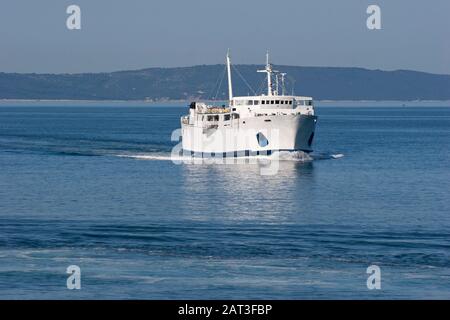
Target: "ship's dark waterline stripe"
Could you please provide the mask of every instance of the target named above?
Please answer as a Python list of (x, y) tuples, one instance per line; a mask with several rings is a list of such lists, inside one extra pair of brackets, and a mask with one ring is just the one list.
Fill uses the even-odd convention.
[(308, 153), (312, 152), (312, 150), (294, 149), (267, 150), (256, 151), (248, 150), (235, 151), (225, 152), (197, 152), (189, 150), (183, 149), (183, 155), (189, 155), (196, 158), (231, 158), (244, 157), (265, 156), (269, 156), (275, 152), (291, 152), (300, 151)]

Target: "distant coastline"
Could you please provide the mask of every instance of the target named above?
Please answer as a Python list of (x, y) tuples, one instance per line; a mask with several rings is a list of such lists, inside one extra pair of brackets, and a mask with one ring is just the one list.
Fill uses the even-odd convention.
[[(36, 101), (136, 101), (143, 103), (164, 105), (188, 101), (209, 100), (223, 100), (228, 98), (227, 83), (224, 79), (224, 65), (202, 65), (200, 66), (173, 68), (154, 68), (104, 73), (91, 73), (69, 74), (0, 73), (0, 99)], [(311, 96), (317, 101), (450, 101), (450, 75), (435, 74), (406, 70), (385, 71), (350, 67), (320, 67), (276, 66), (279, 70), (286, 73), (286, 93), (290, 94)], [(235, 96), (243, 96), (261, 93), (265, 78), (255, 71), (264, 67), (257, 65), (234, 65), (239, 72), (234, 72), (233, 89)]]
[[(11, 106), (52, 106), (56, 107), (60, 106), (91, 107), (101, 106), (106, 107), (123, 106), (138, 107), (143, 106), (172, 107), (187, 106), (191, 100), (170, 100), (158, 101), (136, 100), (74, 100), (62, 99), (58, 100), (48, 99), (0, 99), (0, 107)], [(316, 100), (315, 103), (318, 107), (324, 106), (329, 107), (368, 107), (372, 106), (379, 107), (450, 107), (450, 100), (421, 100), (409, 101), (387, 100)], [(225, 103), (225, 101), (209, 100), (205, 101), (219, 105)]]

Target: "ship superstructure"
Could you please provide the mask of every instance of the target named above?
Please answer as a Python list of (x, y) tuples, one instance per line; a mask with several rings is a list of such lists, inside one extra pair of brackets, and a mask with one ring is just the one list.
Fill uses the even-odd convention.
[(266, 55), (266, 64), (264, 69), (257, 72), (266, 73), (267, 81), (267, 93), (257, 96), (233, 96), (230, 55), (228, 51), (226, 58), (229, 100), (227, 104), (219, 106), (200, 102), (192, 102), (189, 107), (189, 114), (181, 118), (183, 151), (196, 157), (240, 157), (266, 155), (270, 155), (278, 151), (296, 151), (311, 152), (317, 118), (314, 114), (313, 97), (286, 95), (285, 84), (286, 73), (282, 73), (275, 70), (269, 60), (269, 54)]

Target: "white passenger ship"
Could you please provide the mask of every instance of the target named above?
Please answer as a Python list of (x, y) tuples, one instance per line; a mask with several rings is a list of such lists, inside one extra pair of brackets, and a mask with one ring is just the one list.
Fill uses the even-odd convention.
[[(192, 102), (189, 107), (189, 114), (181, 118), (182, 134), (182, 146), (184, 154), (196, 157), (242, 157), (266, 155), (271, 155), (278, 151), (296, 151), (311, 152), (317, 118), (314, 114), (313, 98), (309, 97), (285, 95), (284, 76), (287, 74), (275, 71), (269, 61), (269, 56), (267, 52), (265, 69), (257, 72), (265, 72), (267, 76), (267, 93), (259, 96), (247, 96), (233, 97), (230, 56), (228, 52), (226, 59), (228, 81), (229, 105), (216, 106), (198, 102)], [(281, 76), (281, 92), (279, 92), (279, 76)]]

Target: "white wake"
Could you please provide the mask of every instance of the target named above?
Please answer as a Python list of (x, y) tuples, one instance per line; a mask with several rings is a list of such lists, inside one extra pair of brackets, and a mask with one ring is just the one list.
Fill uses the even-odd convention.
[(309, 162), (309, 161), (333, 159), (338, 159), (344, 157), (344, 155), (340, 153), (336, 154), (324, 153), (307, 153), (300, 151), (281, 151), (279, 152), (274, 152), (270, 155), (249, 156), (245, 157), (227, 158), (219, 158), (221, 157), (213, 158), (195, 158), (189, 155), (172, 155), (169, 153), (155, 153), (147, 154), (149, 153), (139, 154), (118, 154), (117, 157), (130, 158), (140, 160), (172, 161), (183, 162), (194, 162), (192, 161), (201, 162), (210, 162), (214, 159), (216, 160), (231, 161), (234, 159), (247, 159), (252, 160), (256, 159), (267, 160), (290, 161)]

